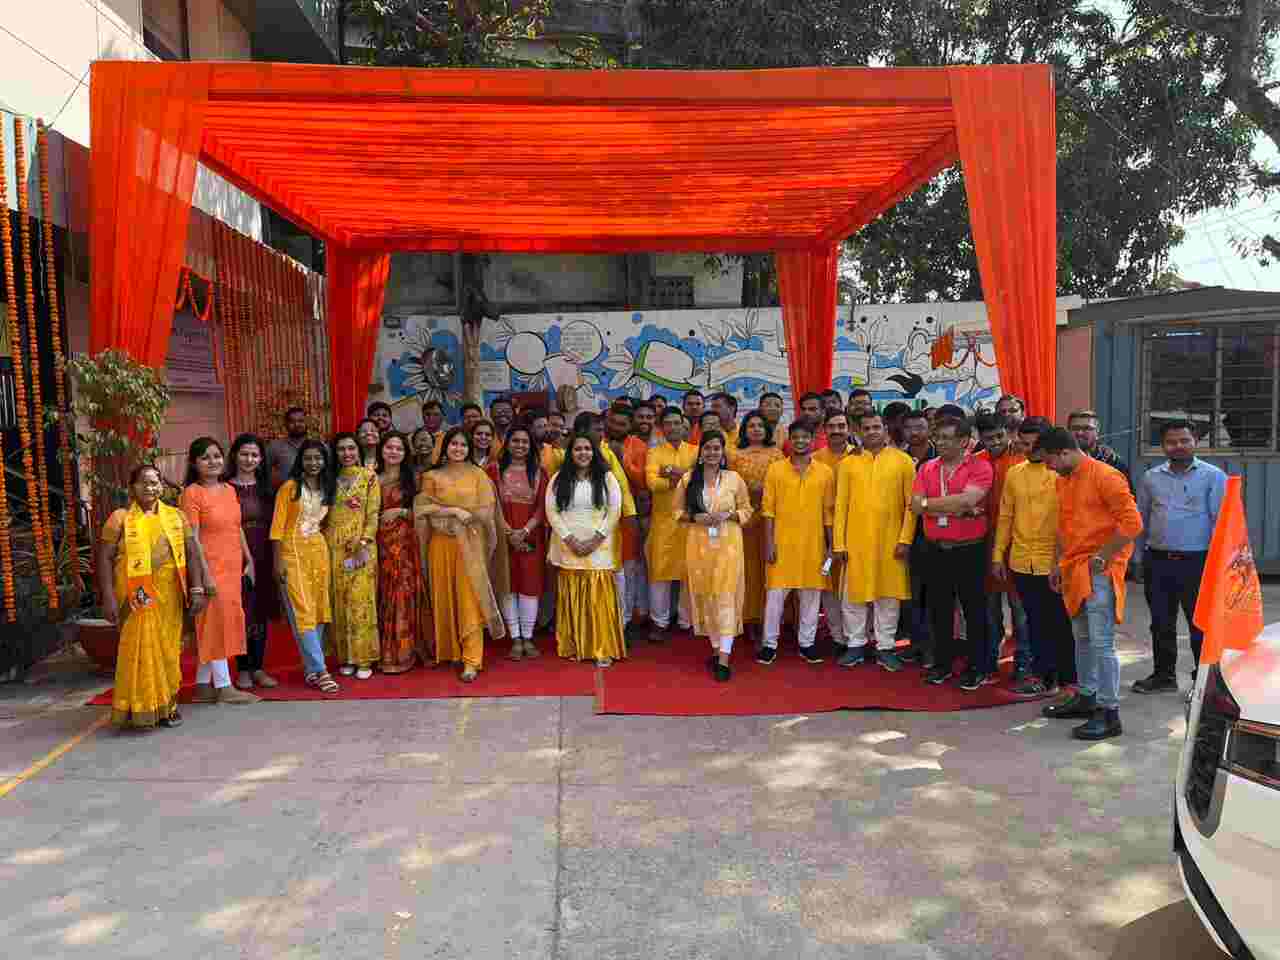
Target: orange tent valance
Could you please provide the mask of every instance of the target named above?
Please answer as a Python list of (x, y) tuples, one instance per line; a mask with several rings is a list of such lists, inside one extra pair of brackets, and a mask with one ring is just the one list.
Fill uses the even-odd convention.
[(426, 70), (253, 63), (149, 63), (104, 60), (92, 66), (92, 347), (121, 346), (155, 366), (162, 362), (198, 160), (326, 241), (334, 268), (328, 277), (336, 426), (353, 424), (364, 390), (336, 386), (371, 362), (389, 251), (428, 251), (612, 253), (654, 251), (777, 252), (793, 391), (825, 388), (831, 380), (836, 244), (942, 169), (962, 160), (983, 283), (1004, 387), (1026, 396), (1031, 412), (1052, 413), (1054, 397), (1055, 170), (1053, 79), (1049, 66), (805, 69), (737, 72), (498, 70)]

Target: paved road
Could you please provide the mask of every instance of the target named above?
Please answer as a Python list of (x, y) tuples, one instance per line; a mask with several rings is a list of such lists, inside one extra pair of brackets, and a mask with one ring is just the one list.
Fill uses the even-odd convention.
[[(1180, 698), (1127, 696), (1124, 739), (1089, 746), (1069, 740), (1065, 726), (1040, 719), (1036, 705), (938, 715), (868, 712), (789, 717), (674, 719), (594, 716), (590, 699), (383, 701), (190, 707), (181, 730), (133, 736), (100, 730), (0, 801), (0, 937), (7, 955), (40, 957), (344, 958), (789, 958), (1142, 958), (1206, 960), (1217, 954), (1185, 902), (1169, 854), (1171, 782), (1184, 728)], [(0, 690), (0, 782), (90, 724), (100, 710), (78, 706), (65, 684)], [(1149, 671), (1140, 592), (1121, 646), (1125, 685)]]

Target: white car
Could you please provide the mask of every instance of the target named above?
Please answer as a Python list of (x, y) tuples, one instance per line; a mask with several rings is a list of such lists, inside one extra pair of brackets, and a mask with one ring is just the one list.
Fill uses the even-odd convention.
[(1248, 651), (1224, 651), (1221, 664), (1199, 669), (1195, 688), (1188, 702), (1187, 731), (1175, 786), (1174, 848), (1183, 885), (1204, 926), (1221, 949), (1238, 960), (1280, 960), (1280, 622), (1267, 627)]

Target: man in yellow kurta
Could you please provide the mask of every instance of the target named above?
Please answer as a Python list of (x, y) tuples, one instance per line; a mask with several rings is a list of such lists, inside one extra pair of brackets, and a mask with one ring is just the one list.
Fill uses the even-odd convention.
[[(840, 465), (845, 459), (858, 453), (858, 446), (850, 431), (849, 421), (842, 408), (825, 413), (824, 423), (827, 445), (812, 452), (813, 460), (828, 467), (837, 480)], [(832, 640), (837, 648), (837, 656), (843, 653), (846, 642), (843, 615), (843, 598), (841, 588), (843, 573), (841, 556), (837, 553), (833, 558), (831, 589), (825, 590), (822, 595), (821, 605)]]
[[(650, 635), (651, 642), (662, 642), (671, 623), (673, 585), (684, 578), (686, 571), (685, 547), (686, 531), (677, 521), (676, 490), (682, 477), (692, 469), (697, 457), (697, 448), (683, 442), (688, 427), (683, 413), (672, 405), (663, 412), (664, 443), (652, 449), (646, 458), (646, 480), (651, 496), (651, 521), (646, 547), (646, 559), (649, 572), (649, 607), (653, 628)], [(680, 598), (679, 627), (689, 629), (690, 619), (686, 595)]]
[(845, 555), (843, 614), (847, 650), (838, 661), (841, 666), (856, 666), (867, 660), (868, 603), (875, 613), (876, 661), (889, 672), (900, 670), (904, 664), (894, 652), (900, 602), (912, 597), (907, 560), (917, 521), (910, 508), (915, 471), (911, 456), (890, 445), (882, 417), (876, 413), (863, 413), (860, 418), (862, 453), (842, 461), (838, 473), (833, 549), (837, 556)]
[(787, 596), (797, 590), (799, 611), (798, 640), (801, 657), (813, 665), (824, 662), (815, 640), (822, 591), (830, 589), (831, 533), (834, 505), (834, 479), (829, 468), (812, 460), (810, 453), (815, 428), (805, 419), (793, 424), (790, 431), (791, 456), (771, 464), (766, 473), (761, 513), (764, 522), (766, 599), (764, 641), (756, 660), (767, 665), (775, 661), (782, 616)]

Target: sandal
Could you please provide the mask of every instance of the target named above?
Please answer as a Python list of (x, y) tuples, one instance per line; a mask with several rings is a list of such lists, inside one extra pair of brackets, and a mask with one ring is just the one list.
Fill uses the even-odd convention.
[(304, 678), (307, 685), (315, 688), (326, 694), (334, 694), (339, 692), (341, 688), (328, 672), (322, 672), (309, 674)]
[(462, 682), (467, 683), (473, 682), (479, 673), (473, 668), (467, 668), (462, 671), (459, 678)]
[(524, 657), (527, 659), (532, 659), (540, 657), (540, 651), (531, 639), (525, 639), (523, 646)]
[(339, 673), (344, 676), (350, 676), (354, 675), (356, 671), (356, 667), (351, 664), (342, 664), (339, 669)]
[(278, 681), (263, 670), (259, 669), (253, 673), (253, 680), (256, 685), (266, 688), (273, 688), (279, 686)]
[(508, 655), (508, 659), (515, 661), (520, 661), (523, 657), (523, 643), (518, 639), (513, 641), (511, 649)]

